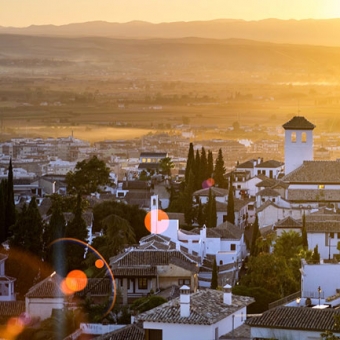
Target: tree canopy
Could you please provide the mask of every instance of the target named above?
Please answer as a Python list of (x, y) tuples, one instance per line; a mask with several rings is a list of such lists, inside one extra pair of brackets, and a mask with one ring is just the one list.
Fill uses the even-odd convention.
[(89, 194), (95, 192), (99, 190), (99, 186), (110, 184), (110, 169), (107, 167), (105, 162), (97, 158), (97, 156), (94, 156), (88, 160), (84, 160), (77, 163), (74, 171), (68, 172), (66, 176), (66, 181), (68, 193), (73, 194), (77, 193), (84, 194)]

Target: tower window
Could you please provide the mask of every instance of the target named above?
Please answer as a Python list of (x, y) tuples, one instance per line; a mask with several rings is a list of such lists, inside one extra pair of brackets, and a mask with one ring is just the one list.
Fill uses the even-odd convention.
[(291, 132), (291, 141), (292, 143), (296, 143), (296, 132)]
[(307, 141), (307, 136), (306, 132), (302, 132), (301, 137), (301, 141), (302, 143), (306, 143)]

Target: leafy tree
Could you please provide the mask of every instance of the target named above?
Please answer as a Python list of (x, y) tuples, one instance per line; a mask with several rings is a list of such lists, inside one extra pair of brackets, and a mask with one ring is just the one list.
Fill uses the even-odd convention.
[(256, 256), (258, 253), (258, 249), (256, 243), (257, 239), (262, 236), (261, 235), (259, 228), (258, 217), (256, 213), (255, 220), (255, 221), (252, 227), (252, 234), (250, 250), (250, 255), (252, 256)]
[(274, 254), (278, 256), (281, 256), (286, 258), (286, 260), (290, 260), (297, 257), (301, 251), (302, 249), (302, 237), (299, 233), (294, 231), (290, 231), (288, 232), (284, 231), (280, 237), (278, 237), (274, 246)]
[(241, 284), (250, 287), (261, 287), (268, 291), (277, 292), (282, 297), (289, 295), (295, 292), (299, 289), (300, 283), (296, 278), (291, 267), (287, 263), (285, 258), (283, 257), (267, 253), (260, 253), (257, 257), (251, 256), (248, 262), (248, 273), (241, 278)]
[(304, 212), (302, 220), (302, 244), (304, 248), (304, 249), (308, 249), (308, 241), (306, 227), (306, 217)]
[(138, 311), (138, 313), (142, 313), (163, 304), (164, 303), (168, 301), (165, 298), (161, 296), (151, 295), (152, 296), (142, 297), (134, 301), (131, 306), (130, 309), (134, 311)]
[(127, 220), (132, 228), (137, 242), (143, 237), (149, 234), (149, 231), (145, 228), (144, 222), (146, 214), (145, 210), (141, 209), (136, 205), (129, 205), (121, 202), (113, 201), (104, 201), (94, 206), (93, 211), (94, 216), (94, 220), (93, 231), (100, 231), (105, 228), (104, 223), (105, 218), (111, 215), (115, 215)]
[(33, 253), (37, 255), (41, 258), (43, 249), (43, 241), (42, 236), (44, 228), (44, 224), (37, 206), (36, 199), (35, 197), (32, 197), (28, 207), (24, 203), (22, 210), (19, 214), (16, 223), (11, 227), (12, 235), (10, 242), (11, 246), (17, 247), (27, 252)]
[(226, 220), (231, 223), (234, 224), (235, 224), (235, 220), (234, 201), (234, 196), (233, 189), (232, 180), (231, 178), (230, 185), (228, 195), (227, 211), (227, 215)]
[(67, 189), (70, 194), (76, 193), (85, 194), (89, 194), (95, 192), (99, 190), (99, 186), (110, 184), (110, 180), (109, 177), (110, 173), (110, 169), (106, 165), (104, 161), (98, 159), (97, 156), (94, 156), (88, 160), (84, 160), (76, 164), (75, 171), (67, 172), (66, 179)]
[(212, 289), (216, 289), (218, 286), (218, 271), (216, 262), (216, 258), (214, 258), (212, 272), (212, 276), (210, 288)]
[[(78, 239), (82, 241), (87, 241), (88, 235), (87, 226), (85, 221), (82, 216), (81, 199), (80, 193), (77, 197), (77, 205), (74, 212), (74, 216), (72, 220), (67, 224), (65, 234), (66, 238), (73, 238)], [(84, 259), (84, 249), (82, 245), (71, 243), (66, 244), (66, 254), (68, 271), (81, 268), (81, 265)]]
[[(95, 238), (93, 242), (93, 247), (98, 250), (100, 254), (104, 257), (106, 261), (109, 261), (109, 258), (116, 255), (123, 249), (128, 245), (134, 244), (136, 243), (134, 231), (129, 222), (129, 221), (117, 215), (111, 214), (103, 219), (101, 222), (103, 227), (103, 236)], [(96, 255), (89, 252), (86, 262), (89, 267), (95, 262)]]
[(261, 287), (249, 287), (242, 285), (237, 285), (232, 288), (232, 292), (234, 295), (249, 296), (254, 298), (256, 301), (247, 307), (247, 312), (250, 314), (261, 313), (268, 310), (268, 304), (279, 299), (280, 299), (280, 295), (273, 291), (269, 291)]
[(171, 169), (174, 168), (174, 165), (171, 158), (170, 157), (166, 157), (162, 159), (161, 159), (159, 163), (160, 163), (159, 166), (162, 171), (162, 173), (168, 176), (171, 176)]
[(215, 185), (221, 188), (226, 188), (227, 184), (227, 182), (224, 176), (226, 171), (225, 167), (224, 166), (224, 162), (222, 153), (222, 149), (219, 149), (218, 155), (215, 162), (215, 166), (214, 175)]

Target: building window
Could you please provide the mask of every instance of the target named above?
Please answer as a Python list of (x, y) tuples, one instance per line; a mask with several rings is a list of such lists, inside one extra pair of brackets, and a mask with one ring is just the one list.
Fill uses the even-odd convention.
[(241, 189), (241, 185), (237, 185), (237, 189)]
[[(130, 279), (127, 279), (127, 288), (129, 291), (130, 287)], [(120, 286), (123, 287), (123, 280), (125, 279), (121, 279), (119, 280), (120, 282)]]
[(334, 238), (334, 232), (331, 232), (329, 235), (330, 238)]
[(324, 184), (320, 184), (319, 186), (318, 184), (318, 189), (325, 189), (325, 185)]
[(337, 235), (337, 238), (340, 239), (340, 233), (338, 231)]
[(180, 287), (184, 285), (190, 286), (190, 279), (179, 279), (178, 282), (178, 284)]
[(301, 141), (302, 143), (306, 143), (307, 141), (307, 136), (306, 132), (302, 132), (301, 137)]
[(276, 199), (275, 201), (275, 198), (272, 198), (272, 202), (275, 203)]
[(162, 331), (164, 330), (152, 329), (145, 329), (145, 339), (152, 340), (161, 340), (163, 339), (163, 335)]
[(138, 289), (147, 289), (147, 278), (143, 277), (139, 278), (138, 279)]
[(296, 132), (291, 132), (291, 141), (292, 143), (296, 143)]
[(230, 250), (233, 251), (237, 250), (236, 249), (236, 244), (231, 244), (230, 246)]
[(146, 163), (146, 158), (142, 158), (142, 163)]
[(219, 265), (223, 265), (223, 261), (221, 259), (219, 262)]

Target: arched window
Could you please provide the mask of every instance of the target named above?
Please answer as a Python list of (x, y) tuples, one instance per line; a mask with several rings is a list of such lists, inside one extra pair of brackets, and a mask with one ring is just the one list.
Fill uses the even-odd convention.
[(296, 132), (291, 132), (291, 141), (292, 143), (296, 143)]
[(301, 137), (301, 141), (302, 143), (306, 143), (307, 141), (307, 136), (306, 132), (302, 132)]

